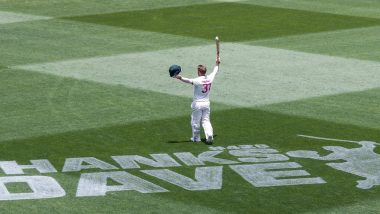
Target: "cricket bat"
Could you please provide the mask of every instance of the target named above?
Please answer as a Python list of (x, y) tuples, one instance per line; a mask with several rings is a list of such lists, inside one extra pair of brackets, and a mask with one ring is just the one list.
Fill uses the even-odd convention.
[(220, 50), (220, 41), (218, 36), (215, 37), (216, 46), (216, 50), (217, 58), (219, 58)]

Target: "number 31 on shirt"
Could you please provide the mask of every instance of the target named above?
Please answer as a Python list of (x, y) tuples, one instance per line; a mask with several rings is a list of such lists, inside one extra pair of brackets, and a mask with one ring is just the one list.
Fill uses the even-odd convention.
[(203, 88), (202, 93), (207, 93), (211, 88), (211, 83), (207, 84), (203, 84)]

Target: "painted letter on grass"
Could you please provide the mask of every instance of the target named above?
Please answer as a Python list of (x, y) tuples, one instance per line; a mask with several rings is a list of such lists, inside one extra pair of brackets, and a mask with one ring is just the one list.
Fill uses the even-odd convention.
[[(81, 175), (78, 186), (76, 196), (80, 197), (85, 196), (105, 196), (107, 192), (120, 191), (133, 190), (142, 193), (169, 192), (169, 191), (159, 186), (135, 176), (129, 173), (122, 171), (118, 171), (114, 172), (110, 172), (90, 173), (85, 173)], [(108, 185), (107, 182), (108, 178), (115, 182), (120, 183), (120, 185)]]
[(197, 167), (195, 170), (195, 179), (190, 178), (172, 171), (167, 169), (151, 170), (141, 170), (145, 173), (183, 188), (192, 191), (208, 190), (217, 189), (221, 189), (222, 185), (222, 172), (223, 166), (217, 166), (215, 167)]
[(288, 162), (284, 163), (269, 163), (261, 164), (239, 165), (233, 165), (229, 167), (239, 174), (243, 178), (254, 186), (257, 187), (282, 186), (291, 185), (314, 184), (319, 184), (326, 183), (323, 179), (319, 177), (305, 178), (287, 178), (277, 179), (283, 177), (301, 177), (310, 176), (310, 174), (304, 170), (294, 170), (294, 168), (301, 168), (302, 166), (297, 163), (293, 162)]
[[(12, 176), (8, 177), (0, 177), (0, 200), (13, 200), (36, 199), (42, 199), (62, 197), (65, 196), (65, 192), (63, 188), (58, 184), (56, 180), (51, 177), (45, 176)], [(32, 192), (22, 192), (12, 193), (7, 189), (6, 184), (13, 184), (15, 183), (22, 183), (27, 184), (31, 191)]]

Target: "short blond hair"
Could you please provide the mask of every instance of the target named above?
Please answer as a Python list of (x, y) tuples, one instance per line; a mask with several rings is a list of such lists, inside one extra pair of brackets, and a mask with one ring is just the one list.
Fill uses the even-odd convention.
[(197, 66), (197, 70), (203, 75), (206, 74), (207, 70), (207, 69), (203, 64), (202, 66), (201, 64)]

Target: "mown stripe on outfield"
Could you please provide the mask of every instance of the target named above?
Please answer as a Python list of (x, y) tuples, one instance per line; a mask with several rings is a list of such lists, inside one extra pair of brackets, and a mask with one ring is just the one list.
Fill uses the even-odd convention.
[(375, 19), (347, 16), (296, 10), (267, 7), (234, 3), (218, 3), (220, 4), (197, 5), (182, 7), (147, 10), (83, 16), (71, 17), (67, 17), (67, 19), (85, 22), (124, 27), (171, 34), (195, 37), (208, 39), (212, 39), (219, 34), (224, 41), (238, 41), (268, 38), (307, 33), (314, 32), (328, 31), (369, 26), (380, 25), (380, 19)]
[(369, 60), (380, 61), (380, 27), (378, 26), (365, 28), (351, 29), (329, 32), (312, 33), (308, 34), (284, 37), (247, 42), (246, 44), (259, 45), (268, 47), (279, 48), (314, 53), (360, 59)]
[(50, 17), (42, 16), (31, 15), (27, 14), (10, 12), (4, 11), (0, 11), (0, 24), (6, 24), (20, 22), (25, 22), (29, 21), (42, 20), (51, 19)]
[(240, 2), (242, 3), (274, 7), (303, 10), (319, 12), (344, 15), (376, 18), (380, 18), (380, 2), (376, 0), (367, 0), (363, 1), (351, 0), (343, 0), (345, 1), (337, 0), (316, 0), (312, 1), (306, 0), (289, 0), (285, 1), (271, 0), (245, 0)]
[(380, 129), (380, 117), (378, 100), (380, 100), (380, 88), (369, 90), (330, 96), (301, 100), (293, 102), (283, 103), (259, 107), (260, 109), (287, 114), (318, 119), (345, 124), (351, 124), (363, 127), (367, 127), (376, 129)]
[(202, 39), (135, 30), (108, 26), (54, 19), (24, 23), (17, 23), (2, 26), (0, 40), (1, 46), (0, 57), (2, 65), (13, 65), (31, 63), (72, 59), (126, 53), (156, 50), (178, 47), (182, 47), (206, 44), (214, 44), (212, 42)]
[[(0, 72), (0, 141), (14, 139), (27, 138), (33, 136), (47, 135), (69, 131), (100, 127), (106, 126), (112, 124), (126, 124), (137, 121), (146, 121), (184, 115), (190, 114), (190, 99), (173, 96), (157, 93), (150, 91), (144, 91), (126, 88), (122, 86), (113, 86), (90, 82), (82, 81), (50, 75), (33, 73), (24, 71), (7, 69)], [(220, 105), (214, 105), (214, 110), (226, 109), (226, 106)]]
[[(228, 43), (223, 43), (221, 51), (222, 62), (220, 71), (213, 86), (212, 100), (231, 105), (249, 107), (296, 100), (327, 95), (356, 91), (379, 87), (380, 70), (380, 63), (297, 52), (278, 49)], [(119, 85), (169, 94), (192, 97), (192, 87), (169, 77), (167, 68), (172, 64), (180, 64), (183, 68), (182, 75), (188, 77), (196, 77), (196, 64), (206, 64), (211, 72), (214, 64), (215, 46), (199, 46), (158, 51), (74, 60), (58, 62), (15, 66), (17, 68), (63, 76), (115, 85)]]
[(44, 0), (22, 1), (3, 1), (1, 3), (1, 8), (4, 10), (24, 13), (37, 14), (45, 16), (57, 17), (70, 16), (76, 16), (90, 14), (108, 13), (124, 11), (129, 11), (151, 9), (156, 8), (173, 7), (184, 6), (196, 4), (204, 4), (214, 2), (213, 0), (138, 0), (125, 0), (121, 1), (117, 0), (106, 1), (102, 0), (91, 0), (91, 2), (84, 0), (50, 0), (48, 1)]

